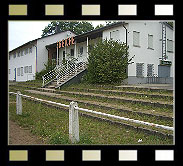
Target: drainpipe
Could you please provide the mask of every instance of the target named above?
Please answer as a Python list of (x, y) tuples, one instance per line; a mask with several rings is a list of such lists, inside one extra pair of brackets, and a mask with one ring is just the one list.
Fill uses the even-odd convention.
[(36, 73), (37, 71), (37, 46), (33, 44), (33, 45), (36, 49)]
[(126, 32), (126, 46), (127, 44), (127, 40), (128, 36), (127, 38), (128, 33), (127, 29), (124, 25), (123, 23), (123, 27), (125, 28)]

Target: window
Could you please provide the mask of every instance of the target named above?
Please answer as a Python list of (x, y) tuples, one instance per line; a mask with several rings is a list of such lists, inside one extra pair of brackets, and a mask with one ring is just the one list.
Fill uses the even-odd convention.
[(143, 75), (144, 71), (144, 63), (136, 63), (136, 76), (139, 77), (143, 77), (144, 73)]
[(21, 56), (23, 56), (23, 51), (21, 51)]
[(74, 56), (74, 49), (71, 49), (70, 51), (70, 55), (73, 56)]
[(13, 55), (14, 58), (16, 58), (16, 51)]
[(32, 53), (32, 47), (29, 48), (29, 53)]
[(79, 47), (78, 52), (79, 56), (82, 56), (83, 52), (83, 47)]
[(149, 49), (153, 49), (153, 35), (148, 35), (148, 47)]
[(11, 73), (11, 69), (9, 69), (9, 75)]
[(32, 73), (32, 66), (33, 65), (29, 66), (29, 73)]
[(21, 76), (23, 76), (23, 67), (21, 67)]
[(173, 52), (173, 41), (168, 39), (167, 40), (167, 51), (169, 52)]
[(9, 55), (9, 61), (11, 59), (11, 55)]
[(17, 76), (20, 76), (20, 68), (17, 68)]
[(133, 31), (133, 46), (141, 47), (140, 46), (140, 32)]
[(20, 51), (18, 51), (18, 56), (16, 57), (20, 57)]
[(147, 76), (153, 76), (154, 72), (154, 64), (147, 64)]
[(24, 73), (28, 73), (28, 66), (25, 66), (24, 69)]
[(110, 39), (115, 40), (119, 40), (119, 30), (115, 30), (115, 31), (110, 32)]
[(28, 54), (28, 48), (25, 48), (24, 53), (25, 55)]

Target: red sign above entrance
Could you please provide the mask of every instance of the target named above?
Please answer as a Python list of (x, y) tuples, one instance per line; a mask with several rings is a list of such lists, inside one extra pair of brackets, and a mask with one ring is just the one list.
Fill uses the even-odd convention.
[(66, 39), (61, 40), (63, 41), (58, 41), (57, 44), (57, 48), (63, 48), (67, 46), (74, 45), (75, 43), (74, 37), (70, 37)]

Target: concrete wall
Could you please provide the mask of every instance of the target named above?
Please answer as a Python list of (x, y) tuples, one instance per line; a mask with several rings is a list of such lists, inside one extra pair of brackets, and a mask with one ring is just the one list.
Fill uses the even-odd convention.
[[(16, 70), (16, 81), (24, 81), (31, 80), (35, 79), (35, 74), (36, 68), (35, 64), (36, 58), (36, 47), (31, 44), (37, 45), (36, 44), (36, 42), (33, 43), (16, 50), (9, 54), (10, 58), (8, 62), (8, 69), (10, 72), (10, 74), (8, 74), (9, 78), (11, 81), (15, 80), (15, 68)], [(26, 66), (32, 66), (32, 72), (30, 73), (25, 73), (24, 68)], [(18, 76), (17, 69), (21, 67), (23, 67), (23, 76)], [(32, 54), (31, 52), (30, 54), (28, 49), (28, 54), (25, 55), (24, 52), (25, 48), (29, 48), (32, 47)], [(22, 57), (20, 53), (20, 57), (18, 57), (18, 51), (23, 51), (23, 55)], [(14, 59), (14, 54), (16, 51), (16, 56)]]

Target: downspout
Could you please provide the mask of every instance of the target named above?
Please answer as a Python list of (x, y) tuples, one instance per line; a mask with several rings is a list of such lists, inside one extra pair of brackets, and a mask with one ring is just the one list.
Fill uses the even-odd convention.
[(125, 28), (126, 32), (126, 45), (128, 45), (127, 42), (128, 36), (127, 38), (128, 33), (127, 29), (124, 25), (123, 23), (123, 27)]

